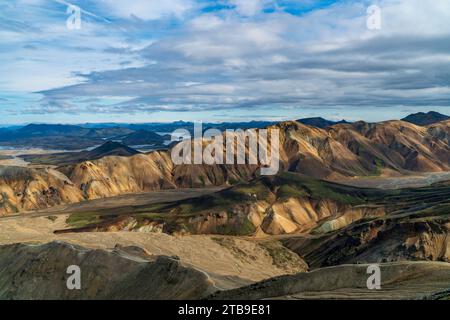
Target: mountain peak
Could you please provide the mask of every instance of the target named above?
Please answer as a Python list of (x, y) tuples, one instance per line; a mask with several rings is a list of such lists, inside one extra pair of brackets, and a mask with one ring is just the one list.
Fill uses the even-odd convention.
[(93, 155), (100, 155), (104, 156), (109, 155), (125, 155), (127, 156), (136, 154), (140, 153), (138, 151), (127, 146), (121, 143), (112, 141), (107, 141), (102, 145), (96, 148), (89, 152)]
[(434, 111), (427, 112), (429, 113), (420, 112), (413, 114), (409, 115), (401, 120), (412, 123), (416, 125), (423, 126), (429, 125), (432, 124), (450, 119), (450, 117)]

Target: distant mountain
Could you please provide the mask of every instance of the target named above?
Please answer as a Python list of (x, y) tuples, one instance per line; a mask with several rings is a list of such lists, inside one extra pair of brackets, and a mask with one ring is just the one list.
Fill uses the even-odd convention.
[[(178, 129), (183, 129), (193, 132), (194, 128), (194, 122), (177, 121), (168, 123), (154, 123), (132, 124), (123, 123), (117, 124), (106, 123), (102, 124), (89, 124), (75, 125), (53, 124), (31, 124), (21, 127), (17, 127), (5, 129), (0, 128), (0, 146), (7, 146), (19, 148), (40, 148), (56, 150), (80, 150), (89, 148), (101, 144), (106, 140), (112, 140), (121, 142), (127, 145), (153, 145), (157, 149), (166, 149), (165, 141), (170, 140), (166, 135)], [(236, 129), (263, 128), (276, 123), (275, 122), (259, 121), (244, 122), (203, 123), (203, 130), (214, 128), (223, 131), (227, 129)]]
[(95, 159), (111, 155), (118, 156), (131, 156), (140, 153), (138, 151), (118, 142), (109, 141), (98, 147), (94, 149), (88, 153), (90, 159)]
[(86, 136), (88, 137), (95, 138), (100, 138), (111, 139), (117, 136), (124, 135), (126, 135), (134, 132), (134, 131), (128, 128), (116, 126), (115, 127), (101, 128), (94, 128), (90, 130), (89, 131)]
[(7, 155), (1, 155), (0, 153), (0, 160), (10, 160), (14, 158), (13, 156)]
[(64, 150), (74, 150), (83, 149), (101, 144), (104, 141), (99, 137), (96, 138), (88, 136), (89, 129), (73, 125), (47, 124), (31, 124), (20, 128), (16, 128), (5, 133), (0, 133), (0, 145), (20, 148), (24, 147), (29, 148), (59, 149)]
[(120, 143), (111, 141), (107, 141), (106, 143), (90, 151), (72, 152), (57, 153), (53, 154), (31, 155), (27, 155), (21, 156), (24, 160), (36, 164), (58, 165), (58, 166), (74, 164), (79, 162), (99, 159), (108, 156), (122, 156), (126, 157), (135, 155), (141, 152)]
[(333, 125), (340, 124), (346, 124), (350, 123), (345, 120), (338, 121), (338, 122), (327, 120), (321, 117), (315, 117), (311, 118), (305, 118), (297, 120), (297, 122), (307, 125), (320, 128), (325, 128)]
[(420, 126), (424, 126), (432, 124), (450, 119), (450, 117), (437, 112), (431, 111), (427, 113), (425, 113), (421, 112), (409, 115), (401, 120), (412, 123)]
[(88, 129), (73, 125), (49, 124), (31, 124), (26, 126), (25, 126), (16, 131), (16, 134), (21, 137), (37, 136), (48, 135), (55, 135), (76, 136), (81, 136), (86, 135), (89, 131)]
[(133, 132), (125, 136), (121, 139), (122, 143), (126, 144), (127, 145), (143, 145), (160, 144), (167, 140), (167, 137), (164, 137), (157, 133), (145, 130), (139, 130), (135, 132)]

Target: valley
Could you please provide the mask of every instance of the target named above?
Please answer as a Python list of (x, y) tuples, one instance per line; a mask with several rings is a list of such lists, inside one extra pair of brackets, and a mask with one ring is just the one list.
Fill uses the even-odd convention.
[[(308, 300), (375, 300), (375, 307), (356, 302), (368, 314), (388, 313), (379, 300), (450, 300), (450, 0), (393, 0), (371, 1), (320, 0), (76, 0), (0, 0), (0, 300), (33, 301), (32, 308), (21, 308), (11, 302), (11, 315), (32, 310), (34, 315), (66, 317), (39, 300), (101, 300), (93, 313), (82, 307), (66, 308), (72, 314), (133, 317), (140, 310), (148, 316), (187, 319), (245, 318), (274, 319), (306, 315), (359, 316), (354, 307)], [(404, 318), (422, 311), (427, 318), (437, 311), (437, 303), (427, 306), (416, 302), (399, 306)], [(121, 306), (122, 300), (144, 300), (131, 308)]]
[[(61, 231), (73, 228), (70, 216), (85, 215), (89, 212), (109, 221), (111, 214), (125, 212), (132, 213), (159, 204), (205, 203), (204, 197), (223, 197), (229, 193), (230, 189), (163, 191), (157, 193), (130, 195), (89, 201), (27, 214), (16, 215), (0, 218), (0, 257), (11, 250), (11, 245), (18, 243), (33, 245), (32, 250), (37, 250), (36, 244), (46, 244), (46, 256), (64, 254), (61, 248), (69, 244), (79, 247), (82, 252), (90, 250), (102, 250), (95, 263), (113, 266), (103, 255), (109, 252), (118, 252), (128, 258), (134, 256), (141, 261), (160, 261), (161, 257), (168, 257), (188, 268), (206, 276), (205, 288), (190, 298), (251, 299), (271, 298), (294, 299), (433, 299), (446, 297), (450, 283), (450, 246), (448, 235), (450, 228), (447, 206), (449, 187), (444, 184), (435, 188), (426, 187), (418, 189), (386, 191), (368, 189), (343, 200), (347, 204), (359, 206), (368, 199), (386, 205), (385, 214), (347, 219), (335, 211), (336, 217), (319, 220), (316, 227), (287, 234), (264, 235), (258, 232), (246, 235), (202, 234), (195, 235), (167, 233), (162, 230), (129, 230), (122, 229)], [(379, 263), (383, 273), (383, 291), (365, 290), (366, 270), (364, 263)], [(39, 263), (35, 262), (36, 267), (24, 274), (19, 267), (10, 274), (21, 274), (23, 283), (46, 272)], [(32, 291), (20, 291), (13, 294), (10, 290), (6, 297), (53, 297)], [(127, 283), (142, 294), (138, 297), (126, 290), (126, 297), (149, 298), (150, 289), (137, 289), (140, 285)], [(54, 280), (42, 282), (42, 287), (53, 292), (64, 284)], [(91, 294), (103, 286), (101, 276), (97, 282), (88, 284)], [(58, 267), (62, 274), (65, 263), (72, 264), (76, 260), (66, 257)], [(331, 190), (321, 193), (323, 189), (316, 187), (314, 197), (327, 195)], [(18, 259), (26, 259), (13, 250), (15, 257), (8, 260), (14, 265)], [(315, 186), (312, 181), (302, 181), (303, 188)], [(70, 299), (87, 298), (92, 296), (69, 295)], [(93, 277), (96, 271), (84, 268)], [(167, 298), (164, 292), (154, 297)], [(108, 299), (116, 299), (122, 296), (110, 295)], [(162, 277), (164, 268), (156, 273)], [(350, 188), (343, 186), (344, 190), (359, 190)], [(342, 221), (340, 225), (335, 225), (337, 220)], [(341, 197), (333, 195), (335, 201)], [(94, 266), (89, 261), (87, 266)], [(182, 283), (189, 283), (187, 278)]]

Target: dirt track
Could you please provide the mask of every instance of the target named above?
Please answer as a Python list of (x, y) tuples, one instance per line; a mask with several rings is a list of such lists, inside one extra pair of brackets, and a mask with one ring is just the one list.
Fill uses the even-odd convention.
[(360, 177), (344, 179), (335, 180), (332, 182), (335, 182), (347, 185), (364, 188), (394, 189), (411, 188), (416, 188), (429, 186), (435, 183), (450, 180), (450, 172), (439, 172), (437, 173), (426, 173), (420, 174), (416, 173), (413, 175), (408, 176), (388, 177)]

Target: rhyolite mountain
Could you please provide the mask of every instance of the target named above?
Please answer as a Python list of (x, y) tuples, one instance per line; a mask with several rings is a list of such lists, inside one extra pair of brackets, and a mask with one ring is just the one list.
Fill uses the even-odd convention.
[[(417, 172), (439, 172), (450, 171), (450, 121), (438, 123), (427, 127), (419, 126), (403, 121), (391, 121), (376, 123), (357, 122), (350, 124), (339, 124), (323, 129), (309, 126), (293, 121), (272, 125), (271, 128), (280, 130), (280, 170), (301, 173), (314, 178), (339, 181), (339, 179), (358, 176), (395, 175), (406, 175)], [(23, 168), (20, 175), (9, 174), (15, 168), (4, 168), (0, 173), (0, 213), (5, 213), (44, 208), (52, 205), (119, 195), (124, 193), (143, 192), (164, 189), (230, 185), (257, 178), (259, 174), (259, 165), (174, 165), (171, 158), (171, 150), (132, 155), (127, 157), (107, 156), (96, 160), (84, 161), (60, 166), (51, 170), (43, 168)]]

